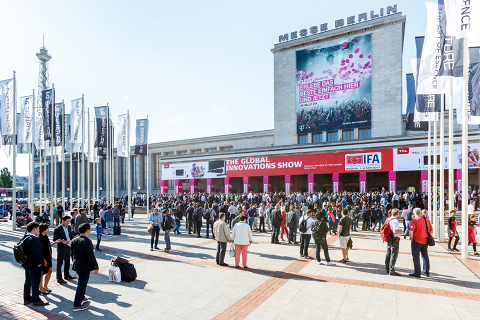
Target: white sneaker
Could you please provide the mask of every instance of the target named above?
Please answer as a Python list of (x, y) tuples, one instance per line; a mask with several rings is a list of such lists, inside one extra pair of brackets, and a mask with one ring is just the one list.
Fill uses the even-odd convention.
[(329, 262), (327, 262), (327, 266), (333, 266), (336, 264), (331, 261)]
[(318, 265), (324, 265), (324, 263), (322, 262), (317, 262)]

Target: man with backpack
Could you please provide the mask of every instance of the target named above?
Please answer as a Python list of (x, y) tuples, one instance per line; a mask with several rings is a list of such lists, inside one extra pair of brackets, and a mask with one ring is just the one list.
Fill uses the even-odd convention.
[(401, 274), (395, 271), (395, 266), (399, 251), (400, 234), (402, 233), (402, 229), (399, 226), (398, 216), (399, 214), (399, 210), (395, 208), (396, 209), (392, 209), (392, 215), (384, 224), (381, 229), (381, 236), (382, 240), (387, 242), (387, 251), (386, 255), (385, 264), (386, 272), (392, 276), (401, 276)]
[(280, 203), (277, 203), (276, 207), (271, 213), (271, 217), (273, 230), (271, 239), (271, 243), (279, 244), (279, 236), (282, 219), (280, 208), (281, 207)]
[(176, 224), (174, 218), (169, 214), (167, 210), (162, 210), (163, 219), (162, 220), (161, 224), (165, 235), (164, 236), (165, 243), (166, 247), (164, 251), (164, 252), (168, 253), (171, 249), (170, 234), (171, 229), (175, 228)]
[[(22, 262), (22, 266), (25, 270), (25, 279), (23, 295), (24, 305), (32, 303), (35, 306), (44, 306), (50, 303), (42, 301), (39, 296), (39, 287), (41, 276), (41, 267), (44, 263), (44, 259), (42, 246), (38, 238), (39, 234), (39, 223), (31, 221), (26, 227), (27, 232), (17, 246), (14, 247), (14, 252), (17, 262)], [(17, 256), (21, 256), (20, 260)]]
[(321, 211), (319, 210), (316, 215), (311, 228), (313, 238), (315, 243), (316, 249), (316, 257), (318, 265), (323, 265), (320, 258), (320, 251), (322, 247), (323, 249), (326, 261), (328, 266), (332, 266), (335, 265), (330, 259), (328, 251), (328, 245), (326, 239), (327, 234), (329, 229), (326, 219), (327, 219), (325, 211)]
[(345, 263), (349, 261), (348, 254), (348, 243), (351, 237), (350, 234), (352, 224), (352, 220), (348, 217), (348, 210), (346, 209), (341, 212), (343, 216), (338, 223), (339, 225), (338, 230), (340, 247), (342, 250), (343, 259), (339, 261), (342, 263)]
[(300, 239), (300, 256), (305, 258), (308, 259), (312, 259), (308, 255), (309, 244), (311, 239), (311, 232), (312, 234), (311, 228), (313, 221), (313, 219), (311, 218), (313, 211), (312, 209), (308, 209), (306, 215), (303, 215), (300, 219), (299, 223)]
[(207, 235), (206, 238), (209, 238), (209, 227), (211, 227), (212, 231), (212, 236), (214, 240), (215, 238), (215, 236), (213, 230), (214, 220), (216, 212), (215, 211), (212, 207), (212, 204), (208, 204), (208, 208), (209, 207), (206, 211), (204, 215), (204, 217), (206, 221), (206, 231)]

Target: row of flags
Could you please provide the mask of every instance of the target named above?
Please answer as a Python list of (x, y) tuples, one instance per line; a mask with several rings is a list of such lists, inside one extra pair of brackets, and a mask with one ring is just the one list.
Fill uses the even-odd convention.
[[(55, 103), (55, 89), (48, 89), (43, 91), (41, 97), (42, 102), (35, 106), (34, 94), (20, 97), (19, 112), (14, 116), (15, 84), (16, 79), (0, 80), (0, 147), (4, 146), (6, 156), (10, 158), (13, 142), (13, 121), (16, 121), (17, 147), (17, 152), (23, 154), (30, 152), (29, 145), (34, 145), (37, 151), (44, 150), (47, 156), (51, 155), (53, 146), (60, 160), (64, 153), (71, 153), (74, 160), (78, 160), (78, 153), (84, 152), (88, 155), (88, 162), (97, 162), (101, 159), (107, 158), (108, 150), (114, 147), (114, 126), (110, 111), (109, 106), (95, 107), (94, 120), (90, 119), (88, 110), (84, 106), (84, 97), (71, 101), (70, 114), (66, 114), (65, 102)], [(130, 129), (129, 114), (118, 116), (117, 153), (118, 157), (129, 157), (127, 138)], [(148, 133), (148, 119), (137, 119), (136, 124), (136, 136), (135, 155), (147, 155)]]
[[(427, 15), (425, 36), (415, 38), (417, 57), (411, 60), (413, 74), (406, 75), (407, 95), (407, 130), (426, 131), (428, 121), (438, 120), (442, 95), (447, 94), (453, 99), (457, 114), (457, 123), (462, 125), (465, 99), (467, 99), (468, 124), (480, 124), (480, 1), (448, 0), (438, 0), (438, 3), (426, 2)], [(468, 72), (467, 95), (465, 98), (465, 84), (463, 68), (466, 62)], [(409, 128), (408, 119), (413, 113), (415, 125)], [(464, 49), (466, 54), (468, 61), (464, 61)]]

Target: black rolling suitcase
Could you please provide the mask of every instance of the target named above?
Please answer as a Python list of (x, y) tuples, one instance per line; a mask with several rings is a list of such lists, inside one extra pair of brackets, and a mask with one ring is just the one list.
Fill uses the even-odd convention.
[(113, 230), (113, 234), (116, 235), (120, 235), (121, 233), (121, 226), (114, 226)]

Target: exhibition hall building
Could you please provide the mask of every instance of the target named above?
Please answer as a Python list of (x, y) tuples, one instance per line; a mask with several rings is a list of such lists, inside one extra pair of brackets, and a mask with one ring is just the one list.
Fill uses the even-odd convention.
[[(427, 192), (428, 154), (426, 124), (415, 122), (412, 115), (403, 113), (403, 80), (406, 76), (402, 70), (406, 18), (395, 5), (336, 20), (333, 25), (325, 23), (310, 27), (302, 26), (296, 31), (281, 34), (272, 49), (274, 66), (274, 128), (268, 130), (156, 143), (148, 143), (148, 156), (130, 156), (132, 191), (146, 194), (148, 182), (149, 193), (214, 192), (236, 193), (243, 192), (280, 192), (357, 191), (361, 192), (381, 190)], [(480, 132), (477, 124), (469, 126), (469, 188), (479, 188), (480, 148)], [(444, 160), (438, 156), (439, 168), (447, 169), (449, 156), (454, 157), (455, 177), (461, 177), (461, 126), (457, 124), (454, 112), (454, 143), (453, 154), (449, 154), (446, 139)], [(118, 157), (114, 151), (114, 195), (121, 196), (127, 193), (127, 172), (128, 158)], [(104, 196), (106, 180), (104, 161), (100, 160), (100, 185)], [(75, 186), (77, 181), (77, 162), (73, 161), (72, 179)], [(69, 181), (69, 160), (67, 155), (65, 181)], [(448, 111), (445, 111), (445, 134), (448, 128)]]

